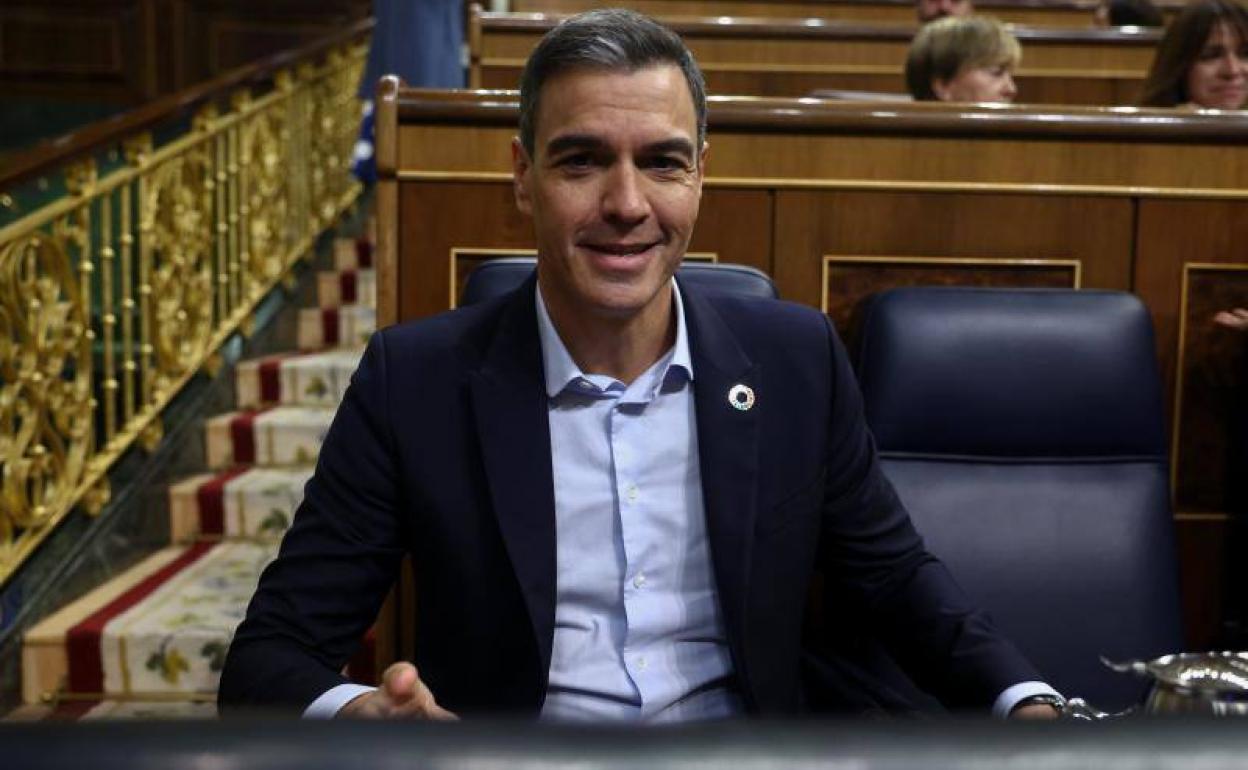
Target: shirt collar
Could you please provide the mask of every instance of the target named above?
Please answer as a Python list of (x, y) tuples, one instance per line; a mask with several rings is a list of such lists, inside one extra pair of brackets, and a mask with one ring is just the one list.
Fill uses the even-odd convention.
[[(554, 326), (544, 302), (539, 284), (535, 289), (537, 322), (542, 351), (543, 365), (547, 395), (552, 399), (573, 383), (579, 383), (586, 380), (586, 376), (575, 363)], [(669, 349), (670, 359), (666, 370), (658, 379), (661, 383), (673, 368), (682, 368), (689, 381), (693, 381), (693, 371), (681, 293), (676, 281), (672, 278), (673, 304), (676, 322), (676, 334), (673, 347)]]

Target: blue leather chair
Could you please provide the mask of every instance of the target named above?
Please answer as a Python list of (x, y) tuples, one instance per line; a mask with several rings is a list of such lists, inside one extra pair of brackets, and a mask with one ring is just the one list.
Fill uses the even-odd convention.
[[(677, 273), (681, 281), (704, 291), (776, 299), (778, 294), (769, 276), (757, 269), (745, 265), (687, 261), (678, 268)], [(517, 288), (534, 270), (536, 262), (533, 257), (495, 259), (481, 263), (467, 277), (460, 301), (461, 305), (470, 305)]]
[(1080, 696), (1103, 708), (1123, 708), (1140, 697), (1141, 683), (1106, 670), (1097, 658), (1145, 658), (1180, 650), (1183, 644), (1160, 383), (1150, 318), (1137, 297), (1121, 292), (952, 288), (903, 288), (876, 295), (863, 313), (858, 368), (868, 419), (888, 474), (931, 550), (944, 560), (958, 581), (1066, 696)]

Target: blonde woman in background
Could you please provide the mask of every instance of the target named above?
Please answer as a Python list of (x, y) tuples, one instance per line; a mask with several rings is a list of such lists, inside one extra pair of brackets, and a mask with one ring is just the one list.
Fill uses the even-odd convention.
[(908, 89), (915, 100), (1011, 103), (1017, 94), (1012, 74), (1022, 58), (1018, 40), (995, 18), (974, 15), (939, 19), (921, 28), (911, 44), (905, 64), (905, 76)]

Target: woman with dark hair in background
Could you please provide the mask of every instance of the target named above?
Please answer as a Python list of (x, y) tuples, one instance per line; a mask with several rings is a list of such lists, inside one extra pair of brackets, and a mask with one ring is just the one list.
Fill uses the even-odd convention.
[(1248, 9), (1233, 0), (1197, 0), (1184, 8), (1167, 30), (1160, 44), (1144, 86), (1141, 105), (1156, 107), (1189, 107), (1219, 109), (1242, 109), (1248, 101)]
[(1017, 92), (1012, 75), (1021, 58), (1021, 49), (1015, 37), (997, 19), (981, 16), (951, 17), (932, 22), (921, 28), (911, 44), (905, 64), (905, 77), (908, 89), (915, 100), (966, 102), (1012, 102)]

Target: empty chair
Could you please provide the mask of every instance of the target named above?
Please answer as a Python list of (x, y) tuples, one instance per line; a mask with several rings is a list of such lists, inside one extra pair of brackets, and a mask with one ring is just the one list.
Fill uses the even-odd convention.
[(870, 423), (887, 473), (931, 550), (945, 561), (957, 580), (1064, 695), (1084, 697), (1099, 707), (1119, 709), (1139, 699), (1142, 683), (1107, 670), (1097, 659), (1145, 658), (1181, 650), (1182, 636), (1161, 395), (1151, 323), (1144, 306), (1131, 294), (1101, 291), (904, 288), (877, 295), (864, 313), (858, 370)]
[[(778, 294), (770, 278), (760, 270), (745, 265), (687, 261), (678, 268), (677, 275), (681, 281), (704, 291), (774, 299)], [(470, 273), (460, 299), (460, 305), (470, 305), (505, 293), (518, 287), (532, 272), (536, 264), (535, 258), (498, 258), (484, 262)]]

